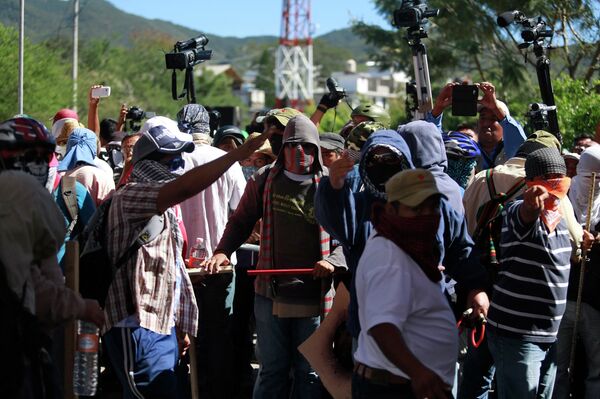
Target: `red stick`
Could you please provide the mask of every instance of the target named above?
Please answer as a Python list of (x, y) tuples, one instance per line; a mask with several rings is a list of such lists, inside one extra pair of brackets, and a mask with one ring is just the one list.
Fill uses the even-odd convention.
[(252, 276), (261, 275), (297, 275), (312, 274), (315, 269), (301, 269), (295, 268), (297, 269), (270, 269), (252, 270), (248, 270), (248, 275)]

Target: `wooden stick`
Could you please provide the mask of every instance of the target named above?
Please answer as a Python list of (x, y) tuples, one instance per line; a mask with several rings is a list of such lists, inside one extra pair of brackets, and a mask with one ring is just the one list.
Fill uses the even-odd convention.
[(195, 337), (189, 334), (190, 344), (189, 350), (190, 368), (190, 374), (191, 396), (192, 399), (199, 399), (198, 374), (196, 358), (196, 350)]
[[(76, 319), (67, 323), (64, 328), (64, 399), (73, 399), (78, 397), (73, 392), (73, 365), (75, 349), (76, 335)], [(64, 273), (65, 273), (65, 285), (75, 291), (79, 293), (79, 246), (77, 241), (66, 241)]]
[[(569, 374), (572, 381), (574, 376), (574, 368), (576, 348), (578, 324), (581, 310), (582, 293), (584, 282), (584, 277), (587, 259), (587, 250), (583, 249), (581, 257), (581, 263), (579, 281), (577, 296), (575, 319), (571, 343), (571, 347), (569, 367)], [(596, 178), (596, 174), (594, 171), (591, 176), (591, 184), (589, 192), (587, 213), (585, 230), (589, 232), (591, 228), (591, 217), (594, 195)]]

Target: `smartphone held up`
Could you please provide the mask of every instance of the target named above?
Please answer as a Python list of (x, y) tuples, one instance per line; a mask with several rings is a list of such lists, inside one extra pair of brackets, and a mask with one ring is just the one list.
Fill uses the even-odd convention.
[(111, 88), (108, 86), (102, 86), (98, 87), (92, 88), (91, 95), (92, 98), (96, 98), (109, 97), (111, 92)]
[(475, 85), (455, 85), (452, 89), (452, 114), (455, 116), (476, 116), (477, 114), (478, 87)]

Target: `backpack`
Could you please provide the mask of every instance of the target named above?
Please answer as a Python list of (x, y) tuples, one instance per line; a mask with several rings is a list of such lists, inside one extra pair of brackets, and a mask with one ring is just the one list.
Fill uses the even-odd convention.
[(108, 232), (108, 218), (112, 197), (107, 199), (98, 207), (79, 238), (79, 242), (81, 250), (79, 262), (80, 286), (80, 293), (85, 298), (96, 299), (103, 308), (111, 284), (118, 269), (137, 253), (139, 248), (155, 239), (163, 231), (165, 224), (164, 215), (153, 215), (134, 241), (118, 260), (113, 265), (107, 252)]
[(79, 209), (77, 199), (76, 185), (76, 181), (75, 177), (63, 176), (60, 183), (61, 189), (61, 195), (66, 206), (69, 214), (71, 218), (71, 222), (67, 228), (67, 232), (66, 236), (71, 239), (71, 235), (78, 221), (79, 215)]
[(500, 255), (499, 250), (499, 246), (502, 224), (502, 213), (507, 202), (513, 198), (525, 185), (525, 179), (521, 178), (505, 193), (497, 193), (493, 179), (493, 169), (486, 169), (486, 181), (489, 194), (490, 200), (480, 206), (477, 212), (477, 225), (473, 235), (473, 239), (480, 254), (480, 261), (492, 274), (494, 278), (497, 271), (498, 261)]

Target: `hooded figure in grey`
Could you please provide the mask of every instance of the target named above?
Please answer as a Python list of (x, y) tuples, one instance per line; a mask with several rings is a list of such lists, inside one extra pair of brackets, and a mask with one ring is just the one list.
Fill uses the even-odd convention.
[(436, 126), (430, 122), (420, 121), (415, 121), (399, 127), (398, 132), (406, 142), (410, 150), (412, 161), (415, 167), (429, 170), (435, 178), (438, 189), (446, 195), (450, 204), (454, 210), (461, 214), (464, 214), (464, 209), (462, 201), (462, 191), (459, 185), (446, 174), (448, 164), (445, 147), (442, 136)]

